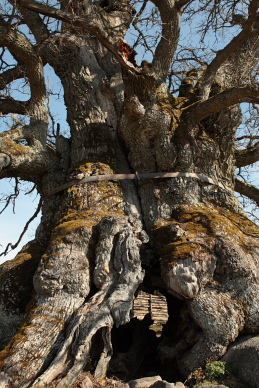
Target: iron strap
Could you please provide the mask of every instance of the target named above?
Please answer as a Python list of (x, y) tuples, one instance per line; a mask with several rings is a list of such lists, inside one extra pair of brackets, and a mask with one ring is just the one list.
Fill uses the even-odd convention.
[(224, 189), (226, 188), (220, 183), (211, 178), (208, 177), (202, 174), (198, 174), (189, 172), (157, 172), (155, 173), (146, 173), (124, 174), (100, 175), (87, 176), (81, 179), (73, 180), (66, 183), (58, 187), (49, 193), (44, 199), (46, 199), (55, 194), (61, 191), (74, 185), (79, 184), (90, 182), (100, 181), (117, 180), (135, 180), (150, 179), (173, 178), (184, 177), (195, 178), (203, 182), (210, 184), (216, 185)]

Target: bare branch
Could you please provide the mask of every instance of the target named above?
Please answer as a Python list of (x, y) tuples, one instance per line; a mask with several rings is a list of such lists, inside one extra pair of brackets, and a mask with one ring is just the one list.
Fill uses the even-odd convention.
[(162, 35), (160, 41), (157, 46), (155, 53), (153, 62), (153, 66), (154, 70), (159, 78), (163, 81), (165, 81), (176, 50), (178, 45), (180, 34), (180, 11), (175, 5), (175, 0), (150, 0), (155, 4), (159, 10), (161, 18), (162, 24)]
[(256, 203), (259, 207), (259, 189), (254, 186), (243, 181), (239, 179), (235, 178), (235, 191), (236, 191), (241, 194), (256, 202)]
[(188, 4), (194, 1), (192, 0), (177, 0), (176, 5), (177, 8), (180, 9), (187, 5)]
[(146, 6), (147, 6), (148, 0), (144, 0), (142, 6), (132, 22), (133, 27), (135, 28), (139, 35), (139, 36), (134, 45), (133, 46), (134, 49), (137, 45), (140, 37), (141, 37), (144, 45), (146, 49), (150, 51), (153, 55), (153, 50), (149, 46), (147, 42), (145, 34), (142, 32), (138, 25), (138, 23), (139, 19), (145, 10)]
[(23, 7), (35, 12), (48, 16), (67, 23), (80, 28), (93, 34), (103, 45), (106, 49), (113, 53), (116, 58), (124, 70), (128, 72), (138, 73), (138, 70), (130, 63), (124, 59), (123, 54), (118, 51), (118, 47), (117, 42), (108, 34), (98, 13), (95, 13), (95, 17), (93, 17), (93, 13), (84, 17), (74, 15), (74, 14), (45, 5), (38, 2), (34, 0), (17, 0), (18, 4)]
[[(24, 36), (13, 30), (9, 24), (5, 22), (3, 18), (0, 18), (0, 43), (2, 46), (6, 46), (18, 61), (24, 63), (26, 67), (26, 72), (29, 80), (31, 92), (31, 98), (28, 104), (28, 112), (31, 116), (31, 122), (36, 124), (40, 123), (45, 124), (37, 134), (35, 133), (36, 136), (41, 139), (42, 143), (45, 144), (47, 131), (48, 118), (46, 104), (46, 91), (43, 64), (41, 59), (32, 44)], [(25, 112), (20, 112), (14, 111), (12, 112), (25, 114)], [(4, 104), (4, 100), (2, 104)]]
[(30, 224), (38, 215), (41, 210), (41, 209), (43, 202), (41, 198), (35, 212), (31, 218), (27, 221), (22, 232), (19, 237), (16, 243), (14, 243), (16, 244), (8, 243), (5, 249), (1, 254), (0, 252), (0, 257), (9, 253), (9, 248), (13, 249), (12, 250), (16, 249), (19, 244), (20, 243)]
[(255, 140), (259, 140), (259, 136), (253, 135), (244, 135), (239, 137), (238, 138), (237, 136), (236, 141), (244, 140), (245, 139), (249, 139), (251, 141)]
[(62, 21), (70, 23), (74, 23), (75, 26), (81, 27), (80, 23), (84, 22), (85, 18), (81, 17), (77, 17), (67, 12), (55, 8), (47, 5), (45, 5), (33, 0), (18, 0), (17, 3), (21, 6), (37, 13), (41, 13), (41, 14), (55, 18)]
[[(27, 25), (30, 29), (34, 36), (37, 42), (40, 42), (50, 36), (50, 33), (47, 27), (44, 23), (40, 16), (36, 13), (26, 9), (22, 7), (19, 7), (19, 10), (25, 20)], [(12, 3), (16, 3), (16, 1), (12, 0)]]
[(5, 202), (5, 204), (3, 208), (0, 212), (1, 215), (10, 204), (11, 202), (13, 205), (13, 213), (15, 213), (15, 208), (16, 200), (19, 195), (20, 192), (19, 187), (19, 179), (17, 178), (15, 178), (15, 182), (14, 193), (11, 194), (6, 196), (3, 200), (3, 198), (0, 200)]
[(246, 166), (250, 165), (258, 161), (259, 161), (259, 146), (257, 143), (255, 146), (244, 150), (236, 150), (235, 154), (236, 162), (236, 167), (240, 168)]
[(5, 115), (11, 113), (21, 114), (25, 115), (29, 107), (29, 103), (28, 102), (18, 101), (8, 96), (0, 96), (0, 114)]
[(222, 92), (206, 100), (200, 101), (186, 108), (184, 115), (191, 121), (195, 124), (199, 123), (202, 120), (212, 114), (220, 111), (226, 108), (237, 104), (242, 102), (255, 103), (259, 103), (259, 84), (249, 85), (250, 86), (238, 87), (232, 88)]
[(224, 49), (219, 51), (214, 59), (208, 67), (205, 73), (203, 81), (201, 86), (200, 93), (200, 99), (208, 98), (211, 86), (213, 82), (217, 72), (221, 65), (235, 52), (241, 47), (243, 43), (247, 41), (254, 36), (257, 36), (259, 33), (258, 29), (254, 27), (254, 23), (256, 19), (257, 15), (257, 11), (259, 4), (259, 0), (253, 0), (250, 5), (250, 11), (248, 19), (244, 22), (242, 31), (238, 35), (234, 37), (231, 41)]
[(0, 74), (0, 90), (4, 89), (10, 82), (12, 82), (17, 79), (24, 78), (26, 73), (26, 68), (24, 64), (23, 65), (19, 65), (11, 69), (9, 69)]

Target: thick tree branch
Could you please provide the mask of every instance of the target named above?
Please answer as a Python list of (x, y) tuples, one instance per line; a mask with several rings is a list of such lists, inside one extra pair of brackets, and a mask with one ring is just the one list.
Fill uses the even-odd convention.
[(47, 27), (44, 23), (40, 16), (36, 13), (19, 6), (16, 0), (8, 0), (10, 4), (11, 4), (16, 8), (17, 8), (22, 16), (23, 16), (24, 20), (34, 36), (37, 42), (40, 42), (45, 39), (49, 37), (50, 33)]
[(43, 173), (51, 163), (57, 163), (58, 161), (53, 153), (49, 153), (35, 136), (36, 129), (30, 125), (0, 133), (0, 178), (13, 177), (19, 177), (24, 180), (37, 183)]
[(243, 43), (238, 50), (237, 50), (223, 63), (218, 72), (216, 76), (216, 80), (219, 77), (223, 87), (226, 88), (237, 86), (244, 85), (254, 79), (254, 72), (257, 67), (259, 55), (259, 34), (254, 36), (253, 36)]
[(0, 19), (0, 42), (4, 45), (17, 57), (26, 65), (27, 70), (27, 74), (30, 82), (32, 98), (41, 99), (43, 95), (45, 96), (45, 86), (44, 75), (42, 72), (42, 62), (36, 53), (31, 43), (23, 36), (8, 28), (8, 26), (3, 24)]
[(17, 3), (21, 6), (35, 12), (40, 13), (44, 15), (49, 16), (72, 25), (75, 27), (78, 27), (94, 35), (103, 45), (106, 49), (113, 53), (116, 58), (124, 70), (128, 72), (129, 71), (136, 73), (139, 71), (130, 63), (124, 59), (123, 55), (118, 50), (118, 46), (116, 41), (111, 37), (109, 35), (105, 28), (98, 12), (95, 12), (93, 8), (91, 14), (84, 17), (74, 15), (74, 14), (45, 5), (41, 4), (34, 0), (18, 0)]
[(48, 121), (48, 116), (46, 104), (46, 91), (44, 73), (43, 64), (41, 59), (37, 53), (34, 47), (30, 42), (30, 41), (16, 31), (12, 30), (10, 25), (5, 22), (3, 18), (0, 18), (0, 45), (6, 46), (18, 61), (25, 64), (26, 68), (26, 72), (29, 80), (31, 93), (31, 97), (28, 103), (28, 110), (26, 113), (30, 114), (32, 124), (36, 124), (35, 131), (37, 127), (38, 133), (36, 135), (44, 145), (46, 140)]
[(26, 76), (26, 67), (23, 63), (22, 65), (17, 65), (16, 67), (9, 69), (4, 72), (0, 74), (0, 90), (4, 89), (7, 85), (13, 81), (18, 79), (23, 78)]
[(236, 167), (239, 168), (250, 165), (259, 161), (259, 146), (258, 144), (253, 147), (243, 150), (236, 150), (235, 154), (236, 162)]
[(257, 11), (259, 4), (259, 0), (252, 0), (249, 9), (249, 16), (245, 23), (244, 23), (242, 31), (238, 35), (234, 37), (231, 41), (224, 49), (219, 51), (214, 59), (211, 63), (207, 68), (204, 77), (200, 90), (200, 99), (208, 98), (211, 86), (213, 82), (217, 72), (221, 65), (235, 52), (240, 48), (243, 43), (247, 41), (254, 36), (259, 35), (259, 30), (256, 28), (254, 28), (254, 23), (256, 20), (257, 15)]
[(175, 4), (175, 0), (150, 0), (155, 4), (159, 10), (161, 18), (162, 24), (162, 35), (155, 52), (153, 63), (153, 67), (157, 77), (164, 81), (165, 81), (176, 50), (178, 45), (180, 34), (180, 9)]
[[(19, 7), (19, 10), (23, 17), (27, 25), (30, 29), (35, 38), (38, 43), (48, 38), (50, 34), (48, 29), (41, 18), (37, 13), (33, 12), (22, 7)], [(16, 2), (12, 0), (12, 3), (16, 3)]]
[[(58, 20), (60, 20), (64, 22), (70, 23), (77, 27), (82, 27), (82, 24), (85, 24), (86, 20), (86, 18), (82, 17), (77, 17), (74, 15), (59, 9), (46, 5), (45, 5), (33, 0), (18, 0), (17, 3), (21, 6), (27, 9), (37, 13), (40, 13), (47, 16), (52, 17)], [(90, 19), (89, 21), (87, 17), (88, 24), (91, 25)], [(95, 32), (99, 30), (97, 25)]]
[(256, 203), (259, 207), (259, 189), (239, 179), (235, 178), (235, 191), (236, 191), (242, 195), (244, 195), (250, 199), (256, 202)]
[(7, 96), (0, 96), (0, 114), (5, 115), (11, 113), (21, 114), (24, 115), (27, 113), (27, 109), (29, 108), (29, 103), (27, 102), (20, 101), (16, 100), (11, 97)]
[(255, 103), (259, 103), (259, 84), (249, 85), (251, 86), (238, 87), (232, 88), (222, 92), (206, 100), (200, 101), (186, 108), (185, 112), (183, 114), (186, 118), (196, 124), (205, 118), (214, 113), (216, 113), (226, 108), (237, 104), (242, 102)]

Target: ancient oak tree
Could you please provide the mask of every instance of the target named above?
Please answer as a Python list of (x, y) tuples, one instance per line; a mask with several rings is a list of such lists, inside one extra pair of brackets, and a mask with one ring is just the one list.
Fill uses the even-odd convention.
[[(259, 229), (247, 216), (234, 194), (235, 190), (259, 203), (259, 190), (235, 176), (236, 167), (240, 169), (259, 161), (258, 134), (244, 131), (238, 138), (244, 142), (240, 148), (236, 147), (236, 133), (242, 122), (242, 104), (256, 115), (259, 101), (259, 84), (257, 80), (257, 64), (259, 56), (259, 0), (244, 1), (166, 0), (137, 1), (125, 0), (3, 0), (0, 6), (1, 85), (0, 110), (2, 116), (16, 115), (15, 126), (0, 133), (0, 178), (14, 177), (35, 184), (40, 195), (42, 216), (34, 240), (28, 243), (15, 258), (0, 266), (0, 367), (0, 387), (34, 387), (51, 383), (60, 387), (69, 386), (87, 365), (99, 380), (105, 377), (116, 343), (116, 330), (130, 321), (133, 301), (140, 289), (152, 294), (156, 289), (167, 297), (169, 319), (156, 350), (158, 372), (168, 379), (181, 375), (183, 379), (208, 361), (219, 359), (240, 333), (259, 333)], [(62, 85), (70, 133), (66, 137), (59, 130), (49, 142), (49, 115), (44, 68), (47, 64), (53, 68)], [(199, 50), (180, 42), (181, 20), (200, 20), (206, 16), (197, 34)], [(223, 28), (229, 38), (217, 52), (213, 45), (202, 48), (208, 33), (222, 34)], [(31, 93), (27, 100), (19, 99), (11, 89), (17, 80), (24, 80)], [(137, 171), (141, 180), (102, 180), (97, 177), (118, 174), (133, 174)], [(132, 364), (140, 366), (142, 360), (131, 360), (124, 351), (124, 371), (132, 372)], [(135, 29), (136, 45), (127, 42), (125, 36), (130, 27)], [(135, 51), (141, 51), (140, 44), (150, 55), (137, 63)], [(96, 180), (86, 182), (85, 178), (94, 176)], [(181, 173), (165, 177), (162, 173)]]

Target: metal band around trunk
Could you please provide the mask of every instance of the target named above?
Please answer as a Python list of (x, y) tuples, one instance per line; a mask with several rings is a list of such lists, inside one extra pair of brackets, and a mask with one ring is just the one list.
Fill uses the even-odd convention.
[(211, 184), (216, 185), (224, 189), (226, 188), (220, 183), (211, 178), (208, 177), (202, 174), (198, 174), (189, 172), (158, 172), (154, 173), (146, 173), (124, 174), (100, 175), (87, 176), (81, 179), (71, 181), (64, 184), (58, 187), (49, 193), (44, 199), (46, 199), (51, 196), (61, 191), (74, 185), (84, 183), (97, 181), (120, 180), (135, 180), (150, 179), (173, 178), (184, 177), (195, 178), (203, 182)]

